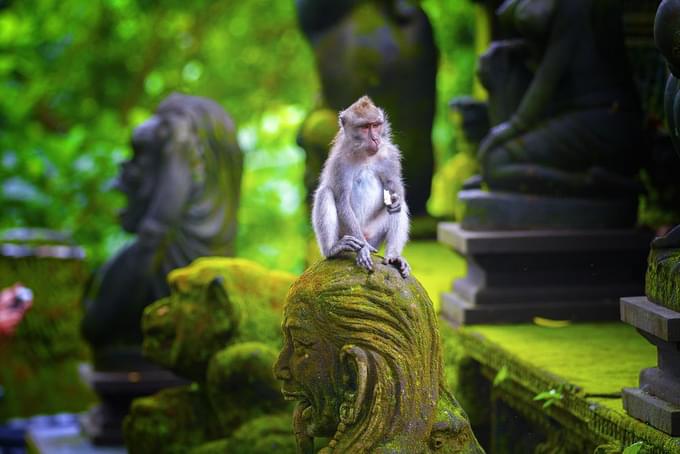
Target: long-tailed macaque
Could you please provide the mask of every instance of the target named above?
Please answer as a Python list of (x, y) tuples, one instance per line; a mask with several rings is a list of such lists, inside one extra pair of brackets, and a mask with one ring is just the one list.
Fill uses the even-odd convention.
[(370, 98), (364, 96), (339, 114), (339, 129), (321, 174), (320, 183), (315, 193), (312, 216), (313, 226), (322, 254), (326, 257), (333, 257), (342, 252), (351, 251), (357, 253), (357, 264), (371, 272), (373, 268), (371, 252), (376, 252), (382, 241), (386, 242), (384, 263), (388, 263), (396, 267), (404, 278), (409, 275), (410, 267), (401, 254), (408, 239), (409, 213), (406, 203), (400, 162), (401, 154), (390, 138), (390, 125), (383, 110), (374, 105)]

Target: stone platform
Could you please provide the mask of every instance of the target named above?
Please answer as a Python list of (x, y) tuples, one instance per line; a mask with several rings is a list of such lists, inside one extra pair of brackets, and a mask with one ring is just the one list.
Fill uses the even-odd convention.
[(651, 302), (645, 297), (621, 298), (621, 320), (637, 328), (640, 334), (657, 348), (657, 367), (644, 368), (640, 373), (639, 387), (634, 388), (630, 387), (623, 390), (623, 406), (629, 414), (673, 436), (680, 436), (680, 313)]
[(549, 327), (532, 324), (504, 325), (481, 325), (453, 328), (445, 321), (441, 327), (447, 384), (469, 415), (474, 431), (488, 452), (510, 452), (514, 453), (553, 452), (568, 454), (597, 453), (620, 453), (633, 444), (642, 442), (644, 447), (640, 452), (647, 454), (680, 454), (680, 438), (674, 438), (630, 416), (624, 411), (621, 388), (635, 386), (639, 370), (655, 363), (656, 350), (631, 327), (619, 322), (570, 324), (560, 327)]
[(635, 225), (637, 217), (638, 197), (629, 195), (620, 199), (608, 199), (553, 197), (496, 191), (491, 192), (478, 189), (469, 189), (458, 192), (458, 197), (462, 205), (462, 227), (467, 230), (483, 231), (494, 230), (516, 230), (563, 229), (567, 226), (572, 229), (610, 229)]
[(565, 320), (615, 320), (619, 318), (618, 303), (619, 297), (643, 293), (646, 262), (652, 232), (636, 230), (565, 230), (479, 231), (464, 230), (459, 223), (439, 223), (438, 240), (447, 245), (466, 258), (468, 268), (466, 276), (454, 282), (451, 291), (442, 295), (442, 315), (454, 325), (489, 323), (514, 323), (531, 321), (535, 317)]

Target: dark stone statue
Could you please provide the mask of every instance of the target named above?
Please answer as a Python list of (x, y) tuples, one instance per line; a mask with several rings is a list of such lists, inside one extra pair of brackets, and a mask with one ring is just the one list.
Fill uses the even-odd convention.
[(82, 323), (82, 333), (95, 350), (95, 363), (103, 358), (97, 354), (108, 347), (123, 344), (139, 345), (142, 339), (140, 321), (143, 309), (152, 302), (170, 294), (166, 277), (171, 270), (186, 265), (199, 256), (233, 256), (237, 225), (236, 218), (240, 192), (243, 157), (236, 141), (234, 124), (221, 107), (210, 99), (174, 94), (160, 104), (154, 116), (135, 129), (132, 137), (133, 159), (123, 164), (118, 186), (128, 199), (127, 208), (120, 214), (123, 229), (136, 235), (134, 242), (122, 250), (98, 272), (85, 297), (85, 316)]
[[(665, 1), (658, 9), (654, 30), (656, 44), (666, 60), (670, 71), (666, 86), (664, 105), (668, 128), (675, 150), (680, 156), (680, 1)], [(665, 236), (656, 238), (652, 243), (646, 281), (646, 295), (653, 301), (680, 312), (680, 225), (673, 227)]]
[(293, 285), (287, 296), (283, 322), (284, 346), (274, 367), (275, 376), (281, 381), (284, 398), (299, 401), (293, 413), (293, 428), (300, 453), (315, 453), (314, 439), (320, 437), (331, 438), (319, 453), (475, 453), (483, 453), (472, 431), (466, 415), (455, 399), (443, 386), (441, 353), (437, 318), (427, 293), (413, 277), (404, 280), (395, 268), (377, 263), (374, 272), (369, 274), (358, 271), (352, 258), (324, 260), (309, 268)]
[(300, 26), (312, 45), (321, 82), (324, 108), (311, 113), (302, 128), (299, 141), (308, 154), (308, 192), (314, 191), (319, 172), (337, 128), (337, 113), (363, 95), (368, 95), (388, 112), (395, 135), (394, 139), (404, 157), (404, 178), (408, 186), (407, 201), (412, 214), (417, 215), (425, 214), (425, 206), (429, 196), (433, 169), (433, 155), (431, 132), (435, 109), (435, 82), (437, 66), (437, 52), (430, 23), (422, 9), (403, 0), (296, 0)]
[(132, 138), (134, 154), (131, 160), (123, 164), (117, 187), (128, 197), (127, 207), (121, 214), (121, 222), (124, 229), (136, 235), (135, 240), (110, 260), (97, 272), (86, 291), (84, 302), (85, 315), (81, 324), (82, 335), (92, 345), (94, 369), (87, 365), (81, 366), (80, 376), (99, 394), (101, 404), (90, 411), (83, 419), (83, 427), (95, 444), (122, 444), (121, 422), (133, 398), (153, 393), (165, 387), (178, 385), (186, 382), (144, 359), (141, 354), (142, 333), (140, 323), (145, 306), (170, 294), (166, 276), (174, 269), (186, 265), (199, 256), (233, 256), (237, 224), (236, 216), (239, 202), (243, 157), (236, 140), (234, 124), (222, 108), (214, 101), (204, 98), (174, 94), (162, 102), (152, 117), (134, 130)]
[[(654, 239), (649, 256), (646, 278), (646, 297), (621, 298), (621, 320), (638, 328), (639, 333), (657, 348), (657, 366), (644, 369), (639, 374), (639, 388), (624, 388), (622, 393), (624, 409), (631, 415), (674, 437), (680, 436), (680, 348), (680, 253), (680, 226), (676, 226), (667, 235)], [(654, 26), (654, 35), (657, 46), (667, 61), (670, 72), (666, 87), (665, 108), (670, 135), (676, 151), (680, 152), (680, 0), (663, 0), (658, 8)]]
[[(478, 155), (482, 171), (482, 179), (468, 182), (467, 189), (480, 188), (482, 181), (490, 191), (516, 194), (504, 203), (525, 205), (531, 200), (523, 196), (538, 196), (547, 200), (545, 211), (559, 218), (560, 207), (569, 208), (565, 199), (578, 199), (600, 204), (589, 209), (576, 202), (563, 220), (568, 227), (570, 217), (585, 218), (592, 215), (593, 219), (576, 220), (576, 227), (620, 227), (634, 225), (639, 187), (634, 178), (640, 166), (643, 121), (638, 99), (627, 63), (622, 30), (621, 2), (617, 0), (505, 0), (497, 10), (499, 21), (513, 38), (494, 42), (479, 61), (479, 77), (489, 94), (489, 114), (492, 128), (480, 145)], [(550, 204), (551, 197), (565, 200), (556, 209)], [(535, 216), (537, 206), (532, 206)]]

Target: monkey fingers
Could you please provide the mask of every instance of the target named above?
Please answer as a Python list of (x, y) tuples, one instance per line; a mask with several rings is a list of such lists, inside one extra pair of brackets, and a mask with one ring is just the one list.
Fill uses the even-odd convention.
[(401, 256), (395, 257), (386, 257), (383, 261), (384, 264), (389, 264), (395, 267), (400, 273), (403, 278), (407, 278), (410, 274), (411, 269), (407, 261)]
[(339, 240), (335, 243), (331, 249), (329, 256), (334, 256), (342, 252), (357, 252), (364, 246), (365, 242), (362, 241), (353, 236), (349, 235), (345, 235)]
[(373, 271), (373, 264), (371, 256), (371, 246), (367, 244), (357, 252), (356, 264), (369, 271)]
[(387, 210), (389, 214), (395, 214), (400, 212), (401, 210), (401, 205), (399, 201), (398, 200), (387, 206)]

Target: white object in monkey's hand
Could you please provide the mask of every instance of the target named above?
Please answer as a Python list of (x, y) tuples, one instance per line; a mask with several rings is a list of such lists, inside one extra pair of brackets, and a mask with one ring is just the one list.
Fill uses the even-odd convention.
[(392, 192), (387, 189), (383, 189), (383, 201), (389, 214), (395, 214), (401, 212), (401, 205), (398, 194), (394, 192)]
[(391, 192), (386, 189), (384, 189), (383, 192), (384, 204), (389, 207), (390, 206), (392, 205), (392, 197), (390, 193)]

